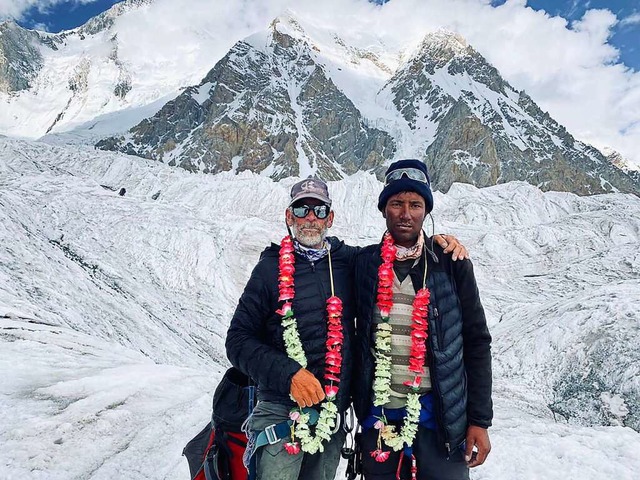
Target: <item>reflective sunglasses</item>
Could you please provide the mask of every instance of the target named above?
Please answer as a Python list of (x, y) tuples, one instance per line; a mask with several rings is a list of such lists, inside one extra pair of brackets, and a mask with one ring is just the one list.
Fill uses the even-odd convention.
[(385, 186), (394, 181), (400, 180), (404, 176), (412, 180), (419, 181), (419, 182), (429, 184), (429, 178), (423, 171), (416, 168), (402, 168), (400, 169), (394, 170), (388, 173), (385, 178)]
[(309, 205), (303, 205), (291, 207), (292, 212), (295, 217), (300, 218), (305, 218), (309, 213), (312, 209), (317, 218), (321, 220), (327, 218), (330, 212), (330, 207), (324, 204), (322, 205), (311, 206)]

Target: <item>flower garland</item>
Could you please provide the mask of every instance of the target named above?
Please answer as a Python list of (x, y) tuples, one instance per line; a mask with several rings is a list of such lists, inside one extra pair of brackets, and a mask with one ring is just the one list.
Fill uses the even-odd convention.
[[(314, 436), (311, 432), (309, 422), (310, 415), (301, 409), (292, 410), (289, 416), (292, 421), (291, 430), (291, 441), (284, 444), (287, 453), (294, 455), (302, 451), (312, 454), (324, 450), (322, 442), (330, 439), (332, 432), (336, 425), (338, 410), (335, 400), (338, 394), (342, 361), (341, 347), (343, 342), (342, 321), (342, 300), (334, 294), (334, 289), (331, 256), (329, 249), (329, 264), (332, 296), (327, 299), (328, 329), (326, 346), (324, 379), (329, 382), (324, 388), (326, 397), (321, 406)], [(295, 295), (294, 281), (295, 265), (294, 245), (291, 236), (285, 236), (281, 242), (279, 257), (279, 301), (285, 302), (276, 313), (282, 316), (283, 336), (287, 354), (292, 359), (298, 362), (304, 369), (307, 365), (307, 360), (297, 328), (297, 323), (292, 306), (292, 301)], [(296, 441), (296, 432), (299, 441)]]
[[(426, 263), (425, 265), (423, 288), (416, 293), (413, 304), (411, 332), (411, 347), (409, 363), (409, 370), (415, 374), (413, 381), (408, 381), (404, 384), (412, 389), (407, 396), (406, 414), (403, 425), (399, 433), (395, 431), (395, 427), (387, 424), (385, 415), (374, 425), (379, 431), (377, 449), (371, 452), (371, 456), (378, 462), (384, 462), (389, 456), (389, 452), (382, 452), (381, 440), (395, 451), (401, 450), (405, 444), (411, 447), (417, 433), (419, 416), (421, 408), (419, 391), (426, 353), (426, 341), (428, 337), (428, 308), (430, 300), (430, 293), (426, 286)], [(375, 406), (382, 406), (389, 402), (391, 379), (391, 338), (392, 328), (389, 323), (391, 310), (393, 306), (393, 265), (397, 251), (392, 235), (388, 232), (384, 236), (381, 252), (382, 264), (378, 270), (378, 280), (377, 303), (383, 321), (377, 325), (375, 346), (376, 358), (376, 366), (373, 386)]]

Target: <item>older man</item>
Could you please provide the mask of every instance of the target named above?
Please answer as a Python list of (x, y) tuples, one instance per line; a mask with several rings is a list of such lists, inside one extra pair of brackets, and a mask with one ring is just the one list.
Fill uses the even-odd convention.
[(419, 160), (400, 160), (387, 169), (384, 188), (379, 197), (378, 207), (386, 221), (387, 230), (381, 243), (364, 248), (358, 256), (356, 268), (357, 301), (356, 366), (358, 372), (354, 389), (356, 412), (363, 426), (362, 444), (364, 477), (368, 480), (394, 480), (398, 478), (416, 478), (426, 480), (456, 480), (469, 478), (469, 468), (482, 464), (491, 449), (487, 430), (492, 421), (490, 337), (470, 261), (452, 262), (439, 246), (425, 237), (422, 229), (424, 220), (434, 207), (426, 165)]
[[(256, 434), (257, 479), (272, 480), (326, 480), (334, 478), (345, 436), (344, 430), (339, 428), (341, 416), (350, 404), (350, 385), (352, 378), (352, 346), (355, 310), (353, 273), (358, 249), (326, 234), (335, 219), (327, 186), (322, 180), (308, 178), (292, 186), (290, 203), (285, 212), (286, 224), (290, 232), (279, 245), (273, 244), (263, 252), (244, 290), (228, 330), (226, 345), (228, 358), (235, 367), (256, 381), (258, 388), (258, 403), (251, 416), (251, 428)], [(450, 250), (461, 256), (465, 255), (454, 238), (448, 237)]]

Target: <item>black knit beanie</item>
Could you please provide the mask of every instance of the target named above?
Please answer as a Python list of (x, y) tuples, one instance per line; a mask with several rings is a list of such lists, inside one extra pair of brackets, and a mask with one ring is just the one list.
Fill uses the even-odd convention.
[(427, 183), (412, 179), (404, 174), (400, 179), (389, 182), (380, 193), (378, 203), (378, 209), (383, 212), (390, 197), (401, 192), (409, 191), (417, 193), (423, 197), (425, 201), (427, 214), (433, 210), (433, 196), (430, 187), (430, 181), (426, 165), (422, 161), (414, 159), (398, 160), (391, 164), (385, 173), (385, 177), (394, 170), (412, 168), (420, 170), (424, 173), (427, 179)]

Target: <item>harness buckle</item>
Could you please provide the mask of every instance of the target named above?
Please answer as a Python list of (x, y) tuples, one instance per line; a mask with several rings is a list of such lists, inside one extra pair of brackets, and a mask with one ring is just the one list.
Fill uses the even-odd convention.
[(275, 431), (275, 428), (276, 424), (272, 424), (272, 425), (267, 426), (264, 430), (265, 435), (270, 445), (277, 444), (280, 440), (277, 435)]

